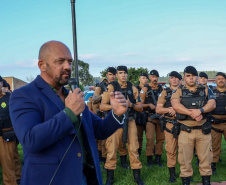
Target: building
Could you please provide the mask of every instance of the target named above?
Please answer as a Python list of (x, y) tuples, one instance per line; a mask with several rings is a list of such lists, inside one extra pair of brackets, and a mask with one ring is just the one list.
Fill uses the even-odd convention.
[(5, 79), (10, 86), (11, 87), (11, 91), (12, 91), (28, 84), (28, 83), (21, 80), (17, 78), (13, 77), (3, 77), (3, 79)]

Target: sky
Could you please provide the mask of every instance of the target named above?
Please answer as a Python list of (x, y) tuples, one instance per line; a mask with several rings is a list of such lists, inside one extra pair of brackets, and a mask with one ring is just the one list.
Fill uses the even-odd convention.
[[(143, 67), (149, 70), (155, 69), (159, 71), (160, 76), (165, 76), (173, 70), (180, 72), (188, 65), (195, 66), (198, 71), (214, 70), (219, 71), (226, 72), (226, 0), (116, 0), (76, 0), (75, 6), (76, 8), (78, 59), (82, 60), (90, 65), (90, 73), (96, 77), (100, 76), (100, 71), (110, 66), (126, 65), (128, 67)], [(73, 56), (73, 40), (72, 29), (71, 6), (70, 0), (38, 0), (32, 1), (24, 0), (16, 1), (0, 0), (0, 75), (3, 77), (13, 76), (25, 81), (29, 78), (34, 78), (41, 73), (37, 65), (39, 48), (44, 43), (51, 40), (57, 40), (66, 44), (70, 49)]]

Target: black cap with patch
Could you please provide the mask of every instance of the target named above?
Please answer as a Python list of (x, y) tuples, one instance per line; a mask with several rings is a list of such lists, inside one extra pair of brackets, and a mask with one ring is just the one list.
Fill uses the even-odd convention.
[(196, 76), (198, 76), (198, 73), (195, 67), (191, 66), (187, 66), (184, 70), (184, 73), (188, 73), (192, 74)]
[(140, 76), (144, 76), (148, 78), (148, 75), (145, 73), (141, 73)]
[(2, 83), (3, 79), (0, 75), (0, 83), (1, 81)]
[(180, 81), (182, 78), (182, 77), (177, 71), (173, 71), (169, 73), (169, 76), (172, 76), (178, 78)]
[(199, 77), (203, 77), (207, 79), (208, 79), (208, 75), (204, 72), (200, 72), (199, 75)]
[(110, 72), (115, 75), (116, 73), (116, 69), (113, 67), (109, 67), (107, 70), (107, 72)]
[(126, 66), (118, 66), (117, 69), (117, 71), (125, 71), (128, 75), (128, 71)]
[(155, 75), (155, 76), (159, 77), (159, 74), (157, 70), (151, 70), (150, 73), (150, 75)]
[(219, 76), (219, 75), (224, 77), (225, 79), (226, 77), (225, 73), (221, 72), (219, 72), (215, 75), (218, 76)]

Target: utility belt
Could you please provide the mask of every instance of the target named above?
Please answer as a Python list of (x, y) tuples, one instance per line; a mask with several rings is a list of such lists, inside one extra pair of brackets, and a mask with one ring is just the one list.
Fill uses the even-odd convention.
[[(193, 120), (194, 122), (194, 119), (187, 115), (183, 114), (176, 113), (177, 120)], [(206, 120), (206, 114), (202, 114), (204, 120), (205, 118)]]
[(180, 125), (182, 125), (178, 122), (177, 121), (176, 119), (165, 118), (165, 124), (168, 122), (173, 124), (173, 126), (171, 130), (169, 129), (165, 126), (165, 129), (163, 130), (165, 130), (169, 133), (173, 134), (173, 136), (176, 140), (177, 139), (179, 134), (180, 134)]
[(3, 140), (5, 140), (7, 142), (12, 141), (16, 141), (17, 139), (16, 135), (12, 127), (10, 128), (2, 129), (0, 132), (0, 136), (2, 136)]
[(212, 116), (211, 116), (210, 120), (211, 124), (215, 124), (226, 123), (226, 120), (222, 119), (224, 120), (221, 119), (218, 119)]
[(215, 131), (215, 132), (222, 133), (225, 131), (222, 131), (216, 128), (212, 127), (211, 129)]
[(201, 126), (196, 126), (190, 127), (183, 124), (181, 124), (180, 129), (181, 130), (185, 131), (189, 133), (192, 131), (190, 130), (201, 129), (203, 134), (206, 135), (211, 133), (211, 123), (208, 121), (207, 121)]

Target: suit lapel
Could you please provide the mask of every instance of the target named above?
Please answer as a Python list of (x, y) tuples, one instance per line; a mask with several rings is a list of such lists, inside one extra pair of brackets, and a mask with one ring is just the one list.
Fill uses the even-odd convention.
[(47, 97), (61, 110), (62, 110), (66, 107), (65, 106), (62, 101), (57, 95), (51, 88), (40, 76), (39, 74), (34, 81), (39, 88), (40, 88), (42, 93)]

